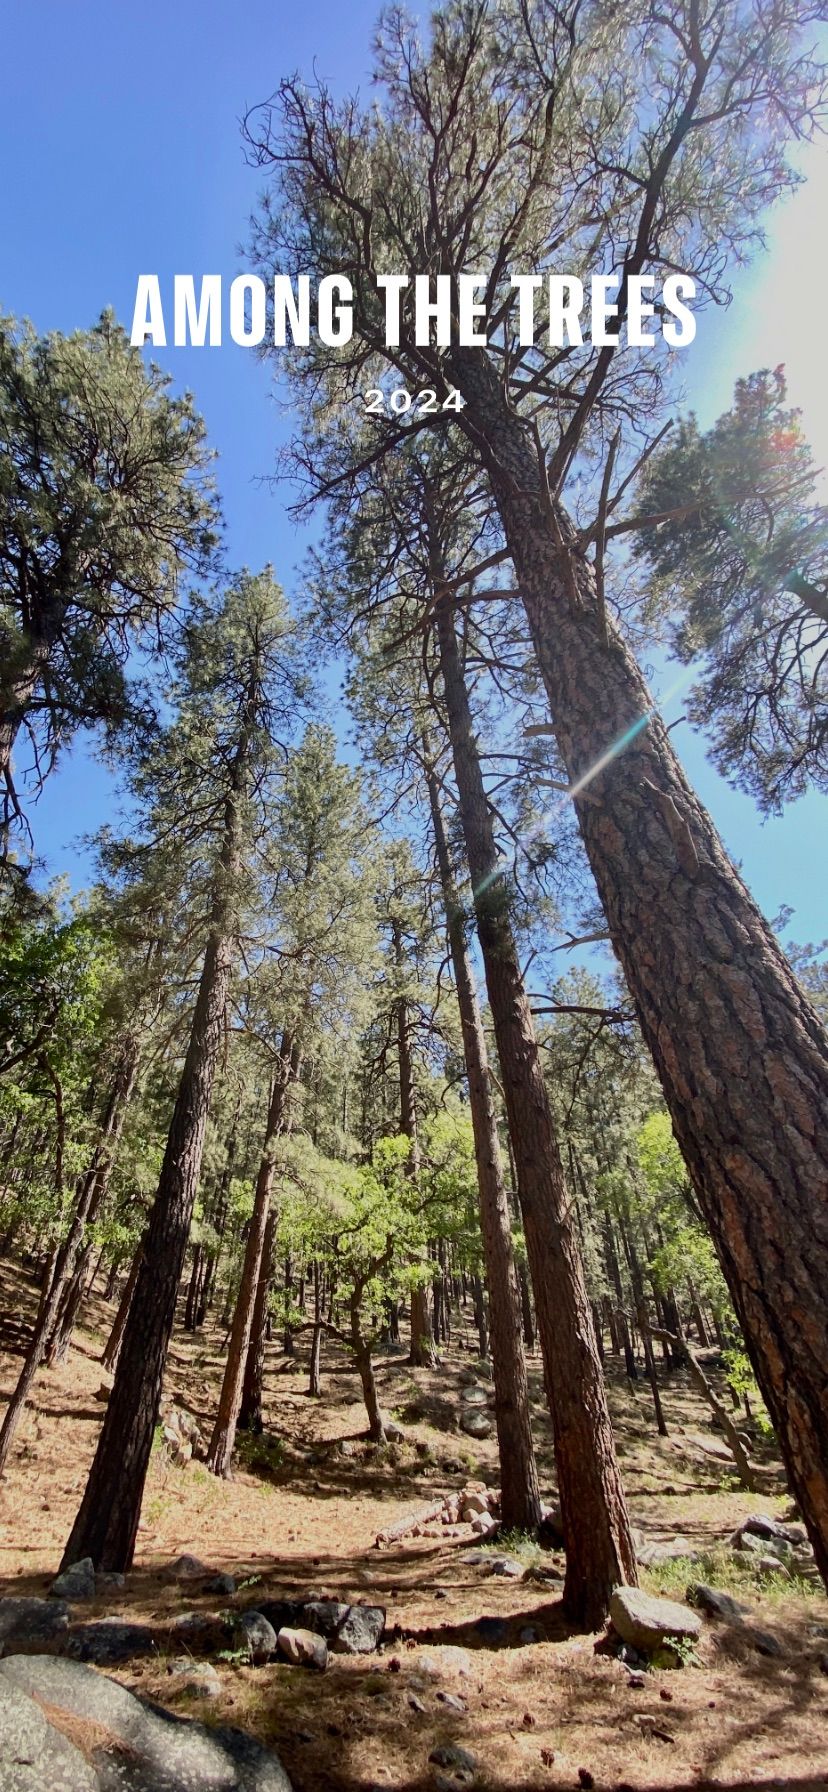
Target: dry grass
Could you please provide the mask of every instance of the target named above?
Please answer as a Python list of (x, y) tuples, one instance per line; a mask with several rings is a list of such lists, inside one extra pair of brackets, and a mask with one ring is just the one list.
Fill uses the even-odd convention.
[[(375, 1659), (334, 1658), (324, 1678), (282, 1665), (260, 1669), (219, 1661), (223, 1696), (207, 1703), (185, 1694), (163, 1658), (123, 1669), (116, 1677), (178, 1711), (242, 1725), (279, 1750), (298, 1792), (410, 1792), (435, 1786), (427, 1755), (437, 1742), (456, 1741), (476, 1755), (483, 1792), (575, 1787), (582, 1767), (600, 1789), (756, 1788), (802, 1792), (828, 1785), (828, 1683), (819, 1661), (828, 1643), (814, 1634), (828, 1619), (824, 1597), (780, 1580), (762, 1582), (725, 1547), (727, 1535), (748, 1510), (780, 1509), (780, 1502), (734, 1489), (728, 1466), (707, 1451), (717, 1441), (683, 1376), (664, 1378), (663, 1395), (671, 1436), (656, 1437), (648, 1394), (619, 1381), (611, 1388), (621, 1455), (635, 1523), (654, 1540), (679, 1534), (707, 1554), (701, 1573), (740, 1590), (760, 1623), (779, 1637), (785, 1653), (767, 1659), (746, 1648), (738, 1632), (706, 1627), (700, 1666), (649, 1674), (644, 1689), (632, 1689), (622, 1665), (567, 1629), (552, 1587), (494, 1579), (460, 1560), (464, 1542), (424, 1538), (381, 1552), (372, 1547), (376, 1533), (422, 1502), (475, 1476), (496, 1481), (495, 1444), (472, 1442), (457, 1430), (460, 1367), (469, 1357), (455, 1348), (435, 1371), (412, 1371), (400, 1356), (383, 1357), (378, 1374), (384, 1406), (403, 1420), (409, 1442), (375, 1454), (362, 1449), (364, 1418), (356, 1380), (341, 1358), (328, 1361), (321, 1402), (307, 1399), (304, 1372), (287, 1375), (274, 1345), (267, 1387), (268, 1434), (231, 1482), (217, 1482), (200, 1467), (174, 1468), (155, 1453), (148, 1479), (136, 1562), (124, 1592), (88, 1609), (164, 1623), (180, 1611), (210, 1606), (191, 1586), (172, 1587), (159, 1577), (165, 1561), (184, 1551), (253, 1581), (236, 1602), (300, 1593), (376, 1600), (386, 1606), (394, 1636)], [(53, 1574), (81, 1494), (101, 1415), (99, 1356), (112, 1311), (96, 1303), (66, 1366), (40, 1376), (0, 1496), (0, 1592), (42, 1592)], [(206, 1424), (213, 1410), (223, 1360), (217, 1334), (187, 1340), (177, 1333), (167, 1385)], [(3, 1312), (19, 1318), (31, 1311), (32, 1287), (7, 1267), (0, 1280)], [(551, 1486), (549, 1440), (537, 1362), (531, 1372), (543, 1480)], [(670, 1563), (647, 1574), (647, 1583), (676, 1595), (701, 1570)], [(0, 1397), (9, 1393), (19, 1363), (20, 1325), (0, 1363)], [(506, 1620), (499, 1647), (482, 1647), (475, 1622), (485, 1616)], [(438, 1697), (447, 1691), (464, 1700), (457, 1712)], [(467, 1651), (468, 1660), (442, 1652), (446, 1645)], [(542, 1640), (521, 1640), (530, 1626)]]

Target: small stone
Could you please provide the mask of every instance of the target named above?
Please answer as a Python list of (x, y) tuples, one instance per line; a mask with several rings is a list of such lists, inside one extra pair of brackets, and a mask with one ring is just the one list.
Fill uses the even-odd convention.
[(407, 1700), (409, 1707), (417, 1713), (422, 1714), (426, 1712), (426, 1707), (424, 1702), (414, 1693), (410, 1693)]
[(432, 1749), (428, 1758), (431, 1763), (455, 1770), (462, 1770), (472, 1774), (476, 1771), (477, 1765), (476, 1759), (470, 1752), (458, 1745), (452, 1744), (439, 1744)]
[(448, 1671), (453, 1671), (462, 1677), (470, 1677), (472, 1670), (472, 1663), (469, 1651), (461, 1647), (452, 1645), (440, 1645), (435, 1653), (427, 1652), (417, 1658), (416, 1666), (421, 1672), (432, 1676), (441, 1677)]
[(95, 1573), (93, 1561), (89, 1556), (70, 1565), (59, 1574), (49, 1588), (49, 1597), (76, 1602), (95, 1598)]
[(96, 1594), (100, 1595), (122, 1590), (125, 1586), (125, 1574), (113, 1571), (102, 1571), (95, 1574)]
[(475, 1439), (482, 1440), (492, 1435), (493, 1427), (491, 1422), (483, 1412), (473, 1408), (461, 1416), (461, 1429), (468, 1435)]
[(756, 1572), (764, 1576), (774, 1575), (790, 1580), (792, 1577), (784, 1562), (774, 1553), (757, 1557), (755, 1565)]
[(179, 1670), (181, 1677), (180, 1690), (195, 1697), (210, 1700), (221, 1697), (223, 1689), (220, 1675), (212, 1663), (207, 1662), (198, 1664), (188, 1663), (186, 1670)]
[(295, 1665), (303, 1665), (322, 1671), (326, 1670), (328, 1659), (328, 1648), (325, 1638), (314, 1632), (300, 1628), (285, 1628), (280, 1631), (277, 1639), (279, 1651), (289, 1661)]
[(503, 1556), (494, 1558), (491, 1568), (492, 1575), (500, 1578), (523, 1579), (525, 1574), (525, 1565), (513, 1557)]
[(529, 1625), (523, 1627), (519, 1633), (519, 1641), (522, 1645), (527, 1646), (541, 1643), (543, 1639), (541, 1632), (534, 1626)]
[(488, 1514), (490, 1510), (490, 1502), (487, 1493), (475, 1491), (464, 1496), (460, 1510), (460, 1516), (468, 1523), (480, 1514)]
[(697, 1613), (676, 1602), (651, 1595), (638, 1588), (619, 1586), (613, 1590), (610, 1603), (610, 1616), (617, 1634), (634, 1648), (649, 1652), (669, 1644), (673, 1638), (695, 1640), (701, 1634), (702, 1622)]
[(448, 1708), (457, 1712), (462, 1713), (466, 1711), (467, 1707), (466, 1703), (461, 1697), (448, 1691), (441, 1690), (436, 1693), (436, 1698)]
[(471, 1523), (472, 1532), (477, 1536), (484, 1537), (490, 1537), (495, 1535), (499, 1528), (499, 1523), (492, 1514), (487, 1511), (475, 1516)]
[(177, 1557), (161, 1571), (161, 1578), (168, 1581), (185, 1582), (193, 1581), (209, 1577), (211, 1572), (208, 1567), (196, 1557), (186, 1553)]
[(688, 1586), (686, 1596), (689, 1603), (701, 1609), (711, 1618), (737, 1623), (749, 1612), (750, 1608), (740, 1603), (730, 1595), (704, 1583), (693, 1583)]
[(228, 1573), (220, 1572), (205, 1580), (202, 1590), (207, 1595), (231, 1597), (236, 1593), (237, 1585), (235, 1578)]
[(592, 1773), (584, 1767), (578, 1768), (578, 1782), (585, 1792), (589, 1792), (594, 1787), (595, 1783)]
[(277, 1650), (277, 1635), (269, 1621), (262, 1613), (255, 1611), (248, 1611), (238, 1616), (237, 1629), (254, 1665), (258, 1665), (268, 1661)]
[(777, 1658), (782, 1657), (785, 1652), (783, 1646), (774, 1634), (752, 1625), (743, 1625), (741, 1633), (749, 1642), (752, 1647), (762, 1656)]

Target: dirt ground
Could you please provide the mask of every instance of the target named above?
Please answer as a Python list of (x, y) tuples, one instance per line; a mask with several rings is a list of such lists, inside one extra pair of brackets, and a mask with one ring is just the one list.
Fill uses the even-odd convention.
[[(556, 1558), (521, 1543), (526, 1578), (512, 1582), (461, 1560), (470, 1538), (418, 1537), (379, 1551), (375, 1535), (424, 1503), (475, 1480), (497, 1485), (496, 1445), (469, 1439), (459, 1430), (460, 1372), (473, 1361), (470, 1317), (435, 1370), (412, 1370), (401, 1352), (380, 1355), (378, 1376), (384, 1409), (402, 1424), (406, 1441), (379, 1452), (366, 1449), (357, 1380), (343, 1358), (328, 1357), (320, 1401), (307, 1397), (304, 1346), (295, 1364), (271, 1346), (264, 1437), (248, 1445), (231, 1481), (218, 1482), (197, 1462), (176, 1468), (160, 1450), (153, 1453), (135, 1563), (124, 1591), (83, 1611), (162, 1621), (187, 1610), (215, 1610), (216, 1600), (159, 1578), (164, 1565), (184, 1551), (249, 1583), (229, 1605), (303, 1595), (376, 1602), (387, 1607), (386, 1642), (374, 1657), (333, 1656), (324, 1677), (282, 1664), (256, 1668), (220, 1658), (221, 1697), (203, 1702), (180, 1690), (163, 1657), (118, 1671), (122, 1682), (182, 1713), (245, 1727), (276, 1749), (299, 1792), (425, 1792), (456, 1783), (428, 1756), (438, 1744), (457, 1744), (475, 1756), (479, 1792), (588, 1787), (614, 1792), (719, 1787), (808, 1792), (828, 1785), (828, 1604), (819, 1585), (759, 1574), (725, 1542), (749, 1511), (783, 1512), (783, 1494), (748, 1495), (736, 1486), (722, 1448), (683, 1373), (663, 1376), (662, 1393), (670, 1436), (656, 1436), (649, 1393), (612, 1376), (611, 1397), (633, 1521), (649, 1542), (682, 1536), (704, 1559), (645, 1570), (645, 1585), (680, 1598), (689, 1579), (705, 1579), (738, 1594), (781, 1647), (772, 1657), (748, 1648), (738, 1629), (707, 1624), (697, 1659), (678, 1670), (649, 1672), (640, 1688), (595, 1636), (572, 1634), (562, 1617), (556, 1584), (538, 1577)], [(0, 1593), (43, 1592), (53, 1575), (80, 1498), (103, 1409), (99, 1357), (114, 1310), (95, 1298), (66, 1365), (40, 1374), (0, 1492)], [(222, 1365), (221, 1336), (215, 1331), (191, 1340), (176, 1333), (166, 1389), (209, 1430)], [(14, 1265), (0, 1270), (0, 1400), (9, 1396), (20, 1362), (20, 1315), (31, 1313), (33, 1287)], [(554, 1491), (538, 1360), (531, 1373), (543, 1491)], [(481, 1618), (504, 1619), (494, 1647)]]

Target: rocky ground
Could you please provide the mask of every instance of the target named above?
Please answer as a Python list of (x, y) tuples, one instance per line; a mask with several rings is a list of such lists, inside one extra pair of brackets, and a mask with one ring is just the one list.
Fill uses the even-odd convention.
[[(366, 1446), (357, 1383), (343, 1359), (328, 1363), (321, 1402), (307, 1399), (304, 1367), (272, 1350), (265, 1437), (247, 1443), (232, 1481), (218, 1484), (197, 1460), (217, 1392), (222, 1338), (176, 1339), (168, 1380), (165, 1426), (152, 1459), (135, 1566), (122, 1585), (81, 1565), (55, 1587), (55, 1568), (78, 1501), (106, 1394), (98, 1356), (111, 1313), (100, 1303), (66, 1365), (40, 1377), (0, 1498), (0, 1726), (6, 1737), (0, 1792), (32, 1788), (205, 1792), (285, 1792), (445, 1792), (467, 1785), (494, 1792), (544, 1787), (789, 1789), (798, 1792), (828, 1785), (828, 1609), (772, 1461), (767, 1461), (764, 1493), (749, 1496), (735, 1484), (727, 1453), (683, 1374), (665, 1376), (662, 1392), (671, 1435), (657, 1438), (648, 1393), (614, 1377), (612, 1395), (646, 1591), (681, 1607), (666, 1613), (631, 1595), (614, 1604), (612, 1629), (601, 1637), (571, 1634), (562, 1618), (552, 1472), (537, 1363), (532, 1376), (543, 1479), (550, 1505), (545, 1547), (497, 1532), (496, 1453), (487, 1425), (490, 1389), (472, 1359), (470, 1329), (434, 1370), (411, 1370), (395, 1352), (380, 1361), (381, 1397), (399, 1432), (382, 1452)], [(11, 1389), (20, 1339), (12, 1332), (0, 1364), (0, 1397)], [(4, 1313), (21, 1301), (7, 1268), (0, 1289)]]

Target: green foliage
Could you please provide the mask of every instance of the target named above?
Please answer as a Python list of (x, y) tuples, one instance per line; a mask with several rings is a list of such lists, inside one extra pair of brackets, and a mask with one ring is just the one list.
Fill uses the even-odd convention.
[(823, 789), (828, 781), (828, 509), (815, 500), (817, 471), (796, 411), (787, 408), (784, 369), (760, 371), (737, 383), (733, 406), (703, 435), (693, 415), (683, 422), (647, 466), (638, 495), (639, 512), (665, 519), (636, 533), (634, 552), (653, 577), (646, 607), (651, 620), (664, 614), (671, 644), (682, 661), (700, 666), (690, 701), (690, 716), (710, 733), (715, 763), (724, 776), (756, 796), (762, 808), (773, 812), (812, 783)]
[(126, 664), (131, 647), (170, 614), (179, 599), (182, 576), (205, 569), (215, 546), (216, 509), (206, 476), (208, 459), (203, 425), (188, 397), (172, 398), (167, 377), (144, 361), (108, 311), (91, 331), (38, 338), (30, 326), (0, 318), (0, 719), (14, 736), (21, 724), (27, 726), (42, 773), (77, 726), (102, 722), (110, 731), (148, 708), (147, 696), (128, 684)]

